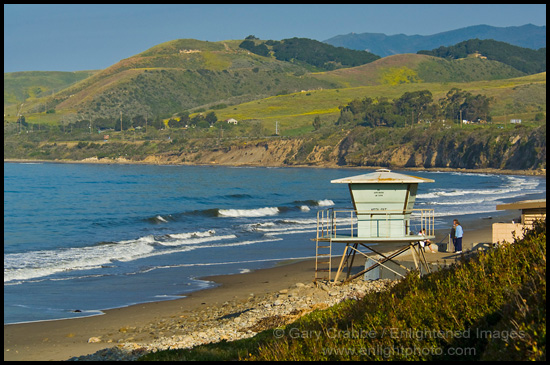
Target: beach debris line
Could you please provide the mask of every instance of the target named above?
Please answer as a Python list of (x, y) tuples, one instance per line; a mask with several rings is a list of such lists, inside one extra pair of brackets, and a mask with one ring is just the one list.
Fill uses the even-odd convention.
[[(331, 282), (303, 283), (296, 283), (289, 288), (259, 296), (251, 293), (246, 301), (239, 299), (225, 302), (218, 306), (209, 306), (195, 310), (194, 313), (184, 312), (177, 318), (167, 318), (140, 328), (132, 327), (123, 332), (101, 336), (90, 337), (94, 342), (98, 339), (106, 343), (118, 343), (115, 346), (98, 351), (93, 354), (70, 358), (69, 361), (119, 361), (124, 360), (133, 361), (150, 352), (169, 349), (183, 349), (224, 340), (229, 341), (252, 337), (261, 331), (290, 323), (302, 316), (318, 309), (325, 309), (347, 299), (359, 300), (368, 294), (388, 290), (400, 280), (381, 279), (370, 281), (365, 281), (358, 279), (343, 285), (335, 285)], [(152, 341), (140, 341), (136, 339), (153, 334), (156, 338)]]

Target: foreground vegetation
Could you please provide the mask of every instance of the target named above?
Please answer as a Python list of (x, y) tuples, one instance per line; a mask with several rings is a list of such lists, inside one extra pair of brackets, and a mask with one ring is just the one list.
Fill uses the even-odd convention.
[(546, 360), (546, 221), (536, 223), (533, 230), (527, 232), (524, 238), (498, 248), (480, 252), (453, 265), (421, 278), (412, 273), (387, 292), (371, 294), (359, 300), (348, 300), (326, 310), (317, 310), (284, 327), (264, 331), (250, 339), (199, 346), (189, 350), (168, 350), (146, 355), (140, 360), (394, 360)]

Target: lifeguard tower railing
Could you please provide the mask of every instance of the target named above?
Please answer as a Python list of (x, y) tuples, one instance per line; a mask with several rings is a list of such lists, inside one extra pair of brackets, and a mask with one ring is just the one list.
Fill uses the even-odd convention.
[[(353, 255), (351, 263), (356, 252), (362, 253), (356, 248), (360, 245), (372, 251), (376, 246), (376, 251), (390, 250), (396, 247), (402, 247), (388, 257), (379, 252), (385, 258), (376, 265), (383, 265), (384, 261), (390, 260), (410, 248), (423, 239), (435, 239), (434, 220), (434, 209), (388, 210), (375, 210), (358, 212), (352, 209), (338, 209), (330, 208), (317, 211), (316, 255), (316, 281), (320, 272), (327, 272), (328, 276), (323, 279), (331, 280), (332, 263), (332, 242), (346, 243), (346, 248), (336, 275), (335, 282), (342, 270), (345, 256)], [(425, 235), (418, 234), (425, 229)], [(352, 248), (349, 252), (348, 247)]]
[(337, 209), (331, 208), (329, 209), (321, 210), (317, 212), (317, 240), (341, 240), (352, 239), (365, 240), (396, 241), (404, 240), (410, 242), (412, 236), (418, 236), (419, 231), (426, 230), (426, 236), (434, 236), (434, 209), (421, 209), (386, 211), (363, 211), (359, 213), (352, 209)]

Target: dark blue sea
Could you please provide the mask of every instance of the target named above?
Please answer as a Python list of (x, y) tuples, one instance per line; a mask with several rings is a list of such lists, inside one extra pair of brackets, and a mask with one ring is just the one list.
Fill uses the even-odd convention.
[[(180, 295), (216, 285), (200, 278), (212, 275), (235, 274), (273, 266), (283, 261), (315, 257), (316, 214), (319, 209), (352, 207), (347, 185), (329, 183), (334, 179), (372, 172), (368, 170), (348, 169), (125, 165), (34, 163), (4, 163), (4, 324), (78, 317), (101, 314), (101, 310), (145, 302), (174, 299)], [(434, 179), (435, 183), (420, 184), (415, 208), (435, 208), (436, 228), (449, 230), (453, 218), (460, 218), (465, 228), (483, 218), (496, 222), (504, 213), (495, 209), (497, 204), (518, 200), (546, 198), (546, 181), (543, 177), (438, 172), (394, 171)]]

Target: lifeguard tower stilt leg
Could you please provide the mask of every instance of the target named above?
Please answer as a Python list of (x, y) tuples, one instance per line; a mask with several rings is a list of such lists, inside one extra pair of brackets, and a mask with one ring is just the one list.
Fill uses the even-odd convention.
[[(350, 281), (380, 266), (381, 266), (399, 276), (404, 277), (404, 275), (384, 264), (390, 262), (405, 270), (405, 273), (410, 271), (410, 269), (393, 259), (411, 249), (411, 252), (416, 269), (422, 274), (422, 267), (424, 267), (425, 273), (429, 273), (430, 269), (422, 250), (420, 250), (415, 246), (419, 244), (411, 244), (401, 248), (386, 256), (385, 254), (378, 252), (371, 246), (359, 243), (347, 243), (342, 256), (334, 281), (336, 283), (343, 272), (346, 272), (346, 278), (342, 281), (345, 282)], [(356, 253), (358, 253), (376, 262), (374, 264), (357, 273), (352, 275), (351, 271)], [(365, 254), (358, 249), (359, 245), (360, 245), (373, 252), (381, 258), (375, 260), (372, 255)]]

